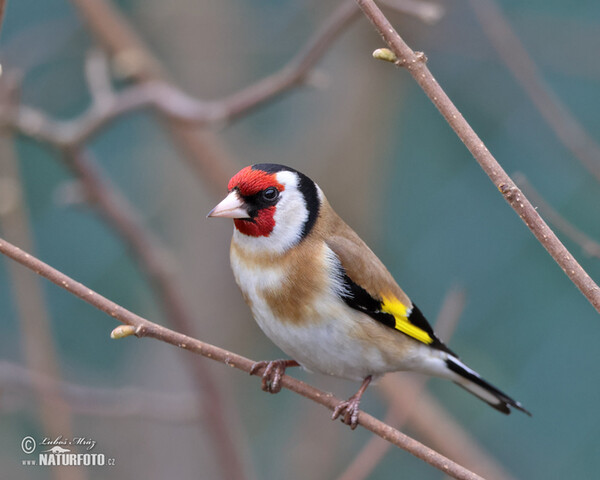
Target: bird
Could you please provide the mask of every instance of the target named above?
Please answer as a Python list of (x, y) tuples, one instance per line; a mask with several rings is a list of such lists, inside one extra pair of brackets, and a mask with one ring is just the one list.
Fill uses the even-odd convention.
[(229, 180), (227, 196), (211, 210), (207, 217), (233, 218), (234, 227), (230, 248), (230, 263), (237, 284), (259, 327), (290, 359), (255, 362), (250, 374), (262, 374), (262, 389), (273, 394), (281, 390), (281, 379), (287, 368), (300, 366), (309, 371), (362, 382), (356, 393), (335, 407), (332, 418), (339, 418), (353, 429), (358, 425), (360, 400), (371, 382), (389, 372), (411, 371), (451, 380), (502, 413), (509, 414), (512, 408), (531, 415), (522, 405), (485, 380), (465, 363), (439, 339), (421, 311), (398, 285), (386, 267), (355, 231), (338, 216), (317, 184), (306, 175), (288, 166), (260, 162), (243, 168)]

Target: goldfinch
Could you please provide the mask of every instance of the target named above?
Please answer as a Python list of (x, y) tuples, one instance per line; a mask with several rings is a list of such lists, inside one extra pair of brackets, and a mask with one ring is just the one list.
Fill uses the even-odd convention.
[(335, 408), (332, 419), (339, 417), (354, 429), (357, 425), (360, 399), (372, 380), (388, 372), (408, 370), (451, 380), (501, 412), (509, 415), (510, 406), (530, 415), (522, 405), (487, 382), (439, 340), (421, 312), (398, 285), (381, 261), (348, 225), (335, 213), (319, 186), (305, 175), (289, 167), (275, 164), (257, 164), (243, 168), (228, 183), (228, 195), (207, 216), (233, 218), (234, 229), (230, 250), (230, 262), (237, 283), (260, 329), (292, 359), (256, 363), (253, 369), (254, 373), (264, 367), (262, 389), (276, 394), (280, 389), (280, 379), (288, 366), (301, 366), (310, 371), (363, 382), (358, 392)]

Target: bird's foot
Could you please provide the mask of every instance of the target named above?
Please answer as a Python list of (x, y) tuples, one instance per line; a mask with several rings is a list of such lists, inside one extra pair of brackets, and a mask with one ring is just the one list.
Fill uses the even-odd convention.
[(290, 360), (280, 359), (281, 360), (267, 361), (260, 361), (255, 363), (252, 367), (249, 373), (253, 375), (263, 368), (261, 387), (263, 391), (275, 394), (281, 390), (281, 379), (285, 372), (286, 368), (296, 366), (300, 366), (299, 363), (294, 360)]
[(346, 401), (340, 402), (333, 411), (332, 420), (336, 420), (339, 416), (343, 422), (351, 427), (352, 431), (358, 426), (358, 417), (361, 398), (373, 378), (369, 376), (364, 379), (364, 381), (357, 393), (352, 396)]
[(360, 399), (355, 395), (349, 398), (349, 399), (338, 404), (335, 408), (332, 416), (332, 420), (334, 420), (341, 416), (341, 420), (346, 424), (350, 426), (353, 431), (358, 425), (358, 415), (359, 411)]

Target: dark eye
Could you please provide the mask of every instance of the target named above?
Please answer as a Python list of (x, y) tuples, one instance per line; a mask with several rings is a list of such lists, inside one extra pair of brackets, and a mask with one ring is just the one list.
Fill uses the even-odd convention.
[(271, 202), (278, 198), (279, 193), (277, 189), (273, 187), (269, 187), (263, 191), (262, 195), (265, 200)]

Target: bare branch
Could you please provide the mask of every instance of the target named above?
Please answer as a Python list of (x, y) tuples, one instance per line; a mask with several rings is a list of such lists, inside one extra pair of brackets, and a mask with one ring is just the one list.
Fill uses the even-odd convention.
[[(247, 358), (166, 328), (143, 318), (113, 302), (6, 241), (0, 238), (0, 252), (10, 258), (40, 275), (119, 321), (136, 328), (136, 336), (154, 338), (249, 373), (255, 362)], [(359, 423), (363, 427), (457, 479), (472, 480), (482, 480), (480, 477), (379, 420), (364, 412), (359, 413)], [(285, 374), (281, 381), (282, 386), (332, 410), (340, 403), (340, 399), (293, 378)], [(255, 372), (259, 376), (264, 372), (262, 368)]]
[(357, 0), (358, 4), (388, 45), (398, 58), (398, 64), (404, 66), (438, 109), (478, 162), (482, 168), (507, 201), (567, 275), (596, 309), (600, 313), (600, 288), (586, 272), (539, 215), (532, 205), (498, 163), (437, 82), (426, 65), (426, 58), (424, 54), (414, 52), (404, 41), (372, 0)]

